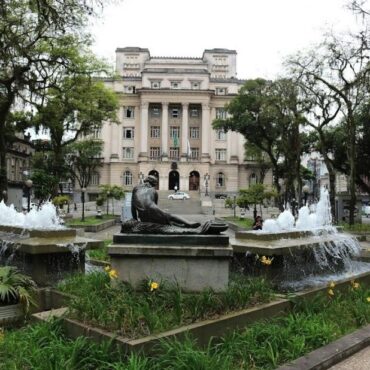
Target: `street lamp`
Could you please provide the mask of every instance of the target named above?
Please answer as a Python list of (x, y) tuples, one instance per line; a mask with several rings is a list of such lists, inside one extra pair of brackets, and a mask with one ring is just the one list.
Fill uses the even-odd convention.
[(207, 172), (204, 176), (205, 184), (205, 188), (206, 188), (205, 192), (205, 196), (209, 196), (208, 190), (208, 186), (210, 178), (210, 176)]
[(31, 192), (31, 188), (33, 184), (33, 181), (31, 179), (27, 179), (25, 182), (26, 187), (27, 191), (27, 211), (30, 212), (30, 204)]
[(110, 192), (108, 189), (107, 194), (107, 201), (106, 199), (107, 207), (107, 211), (106, 211), (108, 216), (109, 212), (109, 202)]
[(307, 205), (307, 198), (310, 190), (310, 186), (309, 188), (308, 184), (305, 184), (302, 188), (302, 189), (304, 196), (304, 205)]
[(82, 214), (81, 221), (85, 221), (85, 196), (86, 188), (82, 187), (84, 188), (81, 188), (81, 193), (82, 209)]

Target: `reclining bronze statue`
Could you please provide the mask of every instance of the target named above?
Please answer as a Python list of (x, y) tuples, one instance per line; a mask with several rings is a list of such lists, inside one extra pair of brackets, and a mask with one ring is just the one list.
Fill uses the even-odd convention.
[(158, 207), (158, 194), (155, 188), (158, 180), (155, 176), (150, 175), (145, 178), (143, 184), (136, 185), (133, 190), (131, 208), (133, 219), (122, 223), (121, 233), (161, 234), (218, 234), (228, 228), (227, 224), (208, 221), (202, 225), (196, 222), (190, 222), (181, 217), (169, 213), (164, 211)]

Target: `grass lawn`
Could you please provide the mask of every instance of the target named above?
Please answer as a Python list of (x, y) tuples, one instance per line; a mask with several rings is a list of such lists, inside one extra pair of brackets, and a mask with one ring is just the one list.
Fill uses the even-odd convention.
[(251, 231), (254, 220), (250, 218), (240, 219), (242, 218), (236, 217), (231, 216), (229, 217), (225, 217), (222, 219), (226, 219), (224, 220), (229, 221), (238, 225), (239, 226)]
[(108, 240), (104, 240), (104, 243), (103, 248), (89, 250), (86, 252), (88, 257), (91, 259), (107, 262), (110, 262), (110, 257), (108, 254), (108, 246), (112, 244), (112, 239), (106, 239)]
[(340, 223), (339, 226), (342, 226), (344, 230), (344, 231), (356, 233), (357, 232), (370, 232), (370, 222), (369, 224), (361, 223), (355, 223), (354, 225), (350, 225), (347, 223)]
[[(293, 300), (294, 310), (288, 316), (272, 319), (268, 318), (250, 325), (246, 329), (233, 333), (215, 341), (211, 341), (207, 347), (201, 349), (192, 338), (186, 338), (183, 342), (166, 340), (159, 345), (159, 354), (150, 356), (133, 354), (126, 356), (119, 354), (108, 342), (97, 346), (82, 336), (73, 341), (65, 337), (60, 322), (56, 321), (32, 325), (20, 330), (0, 332), (0, 369), (36, 369), (40, 370), (61, 369), (87, 370), (92, 369), (135, 370), (209, 370), (274, 369), (280, 365), (293, 360), (335, 340), (370, 322), (370, 290), (362, 287), (355, 289), (349, 285), (348, 291), (341, 294), (333, 287), (334, 295), (321, 294), (312, 300), (306, 301), (299, 299)], [(105, 310), (110, 311), (112, 305), (108, 305)]]
[(143, 282), (143, 291), (135, 291), (127, 284), (120, 282), (110, 283), (110, 277), (108, 272), (97, 272), (87, 275), (76, 275), (59, 284), (57, 289), (75, 296), (69, 304), (70, 316), (84, 322), (107, 329), (125, 337), (135, 338), (161, 332), (197, 321), (210, 318), (272, 300), (274, 295), (269, 283), (264, 278), (249, 278), (243, 275), (232, 275), (227, 291), (222, 293), (216, 293), (211, 290), (206, 290), (200, 293), (184, 293), (179, 287), (160, 282)]
[(115, 218), (117, 216), (112, 215), (108, 214), (110, 215), (102, 215), (103, 218), (96, 218), (95, 216), (91, 216), (85, 217), (85, 221), (83, 221), (82, 223), (81, 218), (71, 219), (73, 220), (68, 220), (67, 225), (68, 226), (82, 226), (97, 225), (102, 223), (108, 220), (111, 220)]

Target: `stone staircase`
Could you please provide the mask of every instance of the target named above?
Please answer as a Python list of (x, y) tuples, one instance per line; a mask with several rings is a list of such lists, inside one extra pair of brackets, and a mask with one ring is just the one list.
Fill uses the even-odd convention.
[(184, 200), (172, 200), (168, 199), (169, 195), (175, 193), (172, 191), (158, 191), (159, 198), (158, 199), (158, 204), (161, 209), (165, 210), (170, 213), (182, 215), (189, 214), (201, 214), (201, 208), (200, 195), (198, 191), (186, 191), (190, 195), (190, 199)]

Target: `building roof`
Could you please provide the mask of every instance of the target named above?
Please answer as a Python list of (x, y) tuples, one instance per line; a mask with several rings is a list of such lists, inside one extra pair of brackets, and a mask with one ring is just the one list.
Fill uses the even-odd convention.
[(227, 49), (223, 48), (215, 48), (211, 49), (205, 49), (203, 53), (204, 56), (204, 53), (214, 53), (231, 54), (237, 54), (236, 50)]
[(116, 50), (116, 52), (146, 52), (150, 54), (150, 53), (148, 48), (132, 47), (126, 47), (120, 48), (119, 46)]

